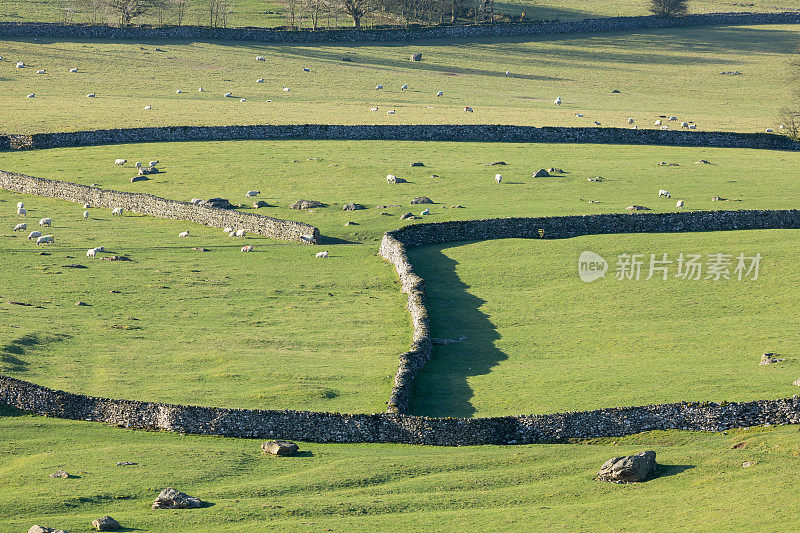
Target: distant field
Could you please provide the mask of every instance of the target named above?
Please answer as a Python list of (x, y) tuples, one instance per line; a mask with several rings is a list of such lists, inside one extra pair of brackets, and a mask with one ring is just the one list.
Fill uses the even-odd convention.
[[(800, 292), (798, 229), (679, 234), (638, 234), (591, 236), (564, 240), (534, 240), (512, 239), (412, 249), (411, 260), (425, 281), (433, 336), (444, 338), (468, 337), (463, 343), (435, 348), (431, 361), (416, 379), (411, 413), (432, 416), (489, 416), (583, 410), (610, 407), (686, 401), (741, 401), (792, 396), (798, 389), (792, 384), (800, 371), (800, 344), (794, 334), (800, 323), (794, 311)], [(698, 280), (676, 279), (677, 264), (670, 265), (669, 280), (647, 279), (651, 253), (661, 260), (663, 252), (676, 262), (680, 253), (708, 255), (713, 253), (763, 255), (758, 280), (736, 281), (735, 258), (730, 268), (731, 280)], [(609, 260), (610, 270), (604, 279), (586, 284), (577, 275), (578, 256), (585, 250), (592, 250)], [(617, 255), (643, 253), (645, 261), (640, 281), (614, 279)], [(758, 366), (764, 352), (779, 352), (787, 359), (778, 365)]]
[[(149, 42), (145, 43), (9, 40), (0, 42), (0, 78), (2, 131), (23, 133), (115, 127), (289, 123), (391, 124), (396, 123), (492, 123), (533, 125), (592, 126), (596, 120), (604, 126), (627, 127), (627, 118), (634, 118), (639, 127), (651, 127), (660, 114), (696, 122), (700, 130), (758, 131), (777, 127), (778, 114), (794, 90), (785, 81), (797, 49), (797, 26), (767, 26), (676, 29), (627, 33), (485, 39), (467, 42), (442, 40), (392, 45), (277, 45)], [(407, 61), (412, 50), (424, 53), (420, 64)], [(15, 69), (16, 61), (24, 61), (31, 68)], [(552, 104), (557, 95), (564, 101), (559, 108)], [(268, 57), (268, 62), (256, 62), (258, 54)], [(742, 72), (736, 76), (718, 74), (731, 71)], [(464, 113), (464, 106), (471, 106), (476, 112)], [(401, 84), (409, 84), (410, 90), (400, 91)], [(352, 63), (339, 61), (346, 55)], [(230, 91), (235, 98), (222, 97)]]
[[(506, 14), (516, 19), (524, 12), (526, 20), (577, 20), (597, 17), (650, 15), (646, 2), (638, 0), (588, 1), (578, 5), (561, 0), (509, 0), (495, 3), (495, 9), (498, 14)], [(100, 12), (93, 16), (92, 11), (79, 3), (60, 0), (5, 0), (0, 7), (0, 21), (21, 22), (26, 21), (65, 22), (65, 8), (70, 8), (69, 21), (77, 23), (99, 22), (118, 23), (115, 18)], [(276, 1), (264, 2), (253, 0), (229, 0), (227, 4), (231, 11), (228, 22), (229, 27), (256, 26), (270, 27), (287, 25), (287, 2)], [(690, 13), (749, 11), (754, 12), (786, 11), (797, 10), (797, 4), (791, 0), (749, 0), (745, 3), (719, 0), (693, 0), (690, 4)], [(209, 24), (204, 2), (193, 0), (188, 2), (183, 24)], [(320, 27), (352, 27), (352, 19), (341, 12), (322, 17)], [(134, 23), (159, 25), (159, 16), (155, 12), (135, 19)], [(365, 19), (364, 26), (392, 22), (392, 18), (379, 15)], [(167, 12), (163, 18), (163, 24), (177, 24), (177, 13), (173, 10)], [(304, 12), (302, 27), (310, 28), (312, 24)]]
[[(0, 516), (7, 531), (26, 531), (33, 523), (75, 531), (88, 530), (90, 521), (108, 513), (132, 530), (241, 532), (270, 527), (294, 531), (459, 530), (506, 531), (526, 529), (607, 530), (646, 530), (657, 531), (734, 529), (768, 531), (792, 529), (800, 512), (793, 476), (800, 444), (796, 427), (731, 431), (724, 434), (653, 432), (620, 439), (604, 439), (593, 445), (582, 444), (443, 448), (399, 445), (326, 445), (301, 442), (302, 457), (280, 459), (260, 455), (259, 440), (187, 436), (126, 430), (92, 423), (48, 419), (7, 412), (0, 419), (0, 474), (4, 480), (0, 493)], [(652, 448), (663, 465), (660, 478), (638, 485), (610, 485), (593, 480), (598, 469), (608, 458)], [(210, 503), (204, 510), (154, 511), (149, 508), (158, 492), (169, 485)], [(53, 480), (46, 476), (61, 468), (78, 478)], [(115, 467), (118, 460), (139, 463), (133, 466)], [(729, 449), (738, 442), (745, 442), (746, 449)], [(742, 469), (743, 461), (757, 463)]]

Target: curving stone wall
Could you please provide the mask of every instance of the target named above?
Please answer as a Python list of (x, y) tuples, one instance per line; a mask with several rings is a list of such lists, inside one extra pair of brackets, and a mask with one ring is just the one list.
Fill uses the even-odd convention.
[(413, 224), (385, 233), (378, 254), (394, 265), (398, 273), (402, 292), (408, 294), (408, 308), (411, 314), (413, 330), (411, 350), (401, 355), (399, 367), (388, 405), (389, 412), (407, 413), (415, 373), (425, 366), (432, 354), (427, 310), (425, 306), (424, 280), (415, 274), (406, 253), (406, 248), (411, 247), (462, 241), (476, 241), (507, 238), (566, 238), (585, 235), (624, 233), (652, 233), (741, 230), (750, 229), (800, 229), (800, 210), (762, 211), (741, 211), (703, 211), (672, 213), (628, 214), (612, 214), (527, 218), (510, 218)]
[(273, 140), (288, 139), (311, 140), (373, 140), (546, 143), (581, 143), (716, 147), (788, 150), (800, 150), (800, 144), (783, 135), (762, 133), (745, 133), (706, 131), (583, 127), (544, 127), (499, 125), (352, 125), (305, 124), (298, 125), (202, 126), (180, 126), (114, 129), (20, 135), (7, 135), (8, 145), (0, 140), (0, 149), (37, 149), (129, 143), (228, 140)]
[(147, 194), (116, 191), (103, 189), (56, 180), (47, 179), (0, 171), (0, 188), (16, 192), (67, 200), (83, 204), (88, 203), (94, 207), (109, 208), (119, 207), (126, 211), (145, 214), (161, 218), (189, 221), (213, 227), (231, 227), (278, 239), (316, 245), (320, 236), (318, 228), (303, 223), (290, 221), (254, 214), (205, 206), (198, 206), (190, 203), (166, 199)]
[(288, 30), (261, 28), (212, 28), (195, 26), (133, 27), (122, 28), (97, 25), (68, 25), (53, 23), (0, 23), (0, 38), (31, 37), (54, 38), (97, 38), (141, 41), (154, 39), (163, 40), (238, 41), (274, 43), (305, 42), (390, 42), (442, 38), (466, 38), (529, 35), (568, 34), (592, 32), (632, 31), (647, 29), (712, 25), (790, 24), (800, 22), (800, 13), (796, 12), (778, 13), (724, 13), (696, 14), (670, 18), (651, 16), (615, 17), (566, 22), (554, 21), (539, 21), (458, 26), (440, 25), (430, 27), (392, 28), (365, 30), (346, 29), (328, 30)]

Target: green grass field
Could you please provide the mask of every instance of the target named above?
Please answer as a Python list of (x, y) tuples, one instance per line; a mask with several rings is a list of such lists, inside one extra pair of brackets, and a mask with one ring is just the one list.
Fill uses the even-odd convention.
[[(786, 80), (797, 49), (797, 26), (771, 26), (674, 29), (643, 32), (472, 40), (467, 43), (450, 40), (419, 42), (409, 45), (279, 45), (147, 42), (95, 42), (54, 40), (13, 40), (0, 43), (0, 77), (2, 132), (22, 133), (116, 127), (290, 123), (392, 124), (397, 123), (494, 123), (545, 126), (627, 126), (627, 118), (634, 118), (639, 127), (651, 128), (660, 115), (676, 115), (680, 121), (694, 121), (700, 130), (762, 131), (776, 127), (780, 110), (790, 101), (793, 90)], [(411, 51), (421, 51), (425, 60), (419, 63), (407, 61)], [(15, 69), (16, 61), (24, 61), (31, 68)], [(268, 57), (267, 63), (255, 61), (256, 54)], [(558, 95), (564, 102), (559, 108), (552, 104)], [(738, 70), (739, 77), (718, 74)], [(339, 60), (344, 55), (354, 59), (350, 64)], [(464, 106), (472, 106), (475, 113), (464, 113)], [(409, 84), (410, 90), (400, 91), (401, 84)], [(231, 91), (235, 98), (222, 97)], [(384, 91), (373, 89), (383, 83)]]
[[(559, 528), (573, 530), (655, 531), (745, 529), (753, 532), (792, 529), (799, 511), (791, 473), (796, 471), (800, 444), (796, 427), (731, 431), (722, 434), (658, 432), (586, 444), (441, 448), (400, 445), (344, 445), (300, 444), (306, 454), (292, 459), (261, 456), (258, 441), (131, 431), (90, 423), (47, 419), (6, 412), (0, 419), (0, 469), (4, 482), (0, 492), (0, 510), (4, 531), (26, 531), (33, 523), (75, 531), (88, 531), (91, 520), (108, 513), (131, 530), (242, 531), (271, 527), (292, 531), (448, 531), (472, 529), (499, 531)], [(662, 476), (640, 485), (609, 485), (593, 479), (601, 464), (609, 458), (646, 449), (656, 450)], [(154, 511), (149, 508), (158, 492), (169, 485), (209, 502), (209, 508), (181, 511)], [(47, 475), (61, 468), (78, 477), (52, 480)], [(118, 461), (136, 462), (135, 466), (115, 467)], [(742, 441), (745, 449), (729, 449)], [(744, 469), (744, 461), (757, 463)]]

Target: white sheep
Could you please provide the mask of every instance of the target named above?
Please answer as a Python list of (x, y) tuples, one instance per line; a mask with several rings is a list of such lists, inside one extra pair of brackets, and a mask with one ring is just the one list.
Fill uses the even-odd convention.
[(177, 89), (176, 92), (176, 94), (181, 94), (184, 92), (180, 89)]
[(376, 85), (375, 90), (383, 90), (384, 88), (385, 87), (381, 84), (377, 84), (379, 85)]
[(38, 231), (31, 231), (28, 236), (28, 240), (31, 240), (37, 238), (41, 236), (41, 233)]
[(24, 62), (17, 62), (16, 64), (16, 68), (24, 68), (25, 66)]
[(246, 99), (245, 98), (241, 98), (240, 101), (240, 103), (242, 103), (246, 102)]
[(89, 212), (87, 211), (83, 211), (83, 218), (87, 220), (88, 220), (89, 216)]
[(687, 122), (681, 122), (680, 126), (682, 130), (683, 128), (688, 129), (689, 125)]
[(671, 198), (671, 196), (669, 192), (665, 190), (661, 189), (663, 190), (659, 190), (659, 198), (662, 197)]
[(124, 166), (124, 164), (128, 161), (125, 159), (116, 159), (114, 164), (117, 166)]
[(264, 61), (266, 60), (265, 57), (261, 56), (257, 56), (256, 59), (258, 61)]
[(24, 208), (24, 203), (22, 202), (18, 202), (17, 205), (18, 210), (20, 208)]
[(235, 232), (235, 236), (237, 237), (244, 238), (246, 235), (246, 231), (243, 229), (237, 229)]
[(507, 70), (505, 74), (506, 77), (510, 76), (510, 71)]
[(31, 94), (26, 95), (26, 98), (35, 98), (35, 93), (31, 93)]
[(229, 232), (229, 236), (231, 237), (235, 237), (236, 236), (236, 232), (235, 230), (231, 230), (233, 231)]
[(54, 237), (51, 235), (45, 235), (37, 238), (36, 245), (42, 244), (50, 244), (54, 243)]
[(495, 178), (496, 183), (500, 184), (502, 180), (502, 176), (501, 174), (497, 174), (496, 173)]
[(47, 72), (44, 70), (37, 70), (36, 74), (44, 74)]
[(158, 160), (154, 160), (156, 161), (149, 161), (149, 167), (154, 168), (160, 163)]
[(690, 124), (688, 127), (688, 129), (696, 129), (697, 127), (697, 125), (695, 124)]
[(632, 118), (628, 118), (628, 120), (627, 120), (629, 125), (635, 124), (634, 123), (634, 119)]
[(86, 253), (87, 258), (91, 258), (94, 259), (96, 255), (97, 251), (95, 248), (91, 248), (93, 249), (88, 249)]
[(443, 95), (443, 91), (438, 91), (436, 95), (438, 97), (442, 97)]
[(319, 258), (325, 258), (329, 257), (329, 252), (327, 251), (324, 251), (316, 253), (316, 257)]
[(225, 97), (232, 97), (232, 93), (228, 92), (229, 93), (225, 93), (224, 96)]
[(179, 237), (183, 238), (184, 237), (189, 237), (189, 231), (185, 231), (180, 233), (179, 232)]
[(386, 176), (387, 183), (391, 184), (395, 184), (396, 182), (396, 176), (391, 174)]
[(575, 116), (579, 118), (583, 118), (584, 116), (584, 115), (580, 113), (576, 113)]
[(310, 72), (310, 68), (304, 67), (301, 69), (305, 72)]
[(374, 107), (370, 108), (370, 111), (378, 111), (379, 108), (377, 107)]
[(473, 113), (474, 112), (473, 108), (469, 106), (465, 106), (464, 111), (465, 112)]
[(408, 84), (404, 84), (401, 86), (401, 90), (407, 90), (409, 88)]
[(662, 122), (661, 119), (657, 119), (654, 124), (654, 126), (661, 126)]
[(91, 207), (89, 203), (85, 203), (84, 205), (83, 203), (83, 208), (85, 209), (89, 209)]
[(52, 219), (50, 218), (43, 218), (39, 220), (39, 225), (43, 227), (46, 226), (50, 227), (52, 223)]
[(554, 102), (554, 105), (559, 106), (561, 105), (562, 101), (560, 97), (557, 97)]
[(199, 87), (198, 90), (198, 92), (204, 92), (204, 89), (201, 87)]
[(225, 227), (223, 230), (224, 233), (229, 234), (235, 231), (234, 230), (234, 229), (229, 227)]
[(281, 89), (285, 92), (290, 92), (290, 88), (286, 87), (284, 87)]
[(27, 224), (25, 223), (19, 223), (14, 227), (14, 231), (25, 230), (27, 229)]
[(112, 209), (112, 216), (116, 215), (117, 216), (121, 216), (123, 212), (123, 209), (119, 207), (117, 207)]
[(253, 246), (249, 245), (245, 246), (244, 245), (241, 249), (241, 252), (252, 252), (253, 250)]
[(389, 110), (388, 112), (387, 110), (387, 114), (393, 115), (394, 113), (395, 115), (395, 110)]
[(429, 209), (425, 208), (421, 213), (422, 216), (429, 215), (430, 213)]
[(257, 83), (264, 83), (264, 79), (260, 78), (261, 79), (257, 79), (256, 82)]
[(246, 197), (249, 198), (257, 197), (260, 192), (261, 191), (255, 190), (251, 190), (246, 193)]
[(88, 95), (87, 93), (87, 98), (93, 98), (97, 95), (94, 93), (89, 93)]
[(152, 106), (150, 105), (146, 105), (145, 107), (144, 105), (144, 110), (151, 110), (152, 108)]
[(68, 71), (71, 73), (77, 73), (78, 71), (78, 69), (76, 68), (72, 68)]
[(27, 216), (27, 211), (25, 208), (21, 208), (21, 207), (17, 209), (18, 216)]
[(667, 118), (669, 119), (667, 120), (672, 121), (677, 121), (677, 117), (675, 116), (671, 116)]
[(678, 200), (678, 202), (676, 204), (676, 209), (679, 209), (684, 207), (684, 200)]

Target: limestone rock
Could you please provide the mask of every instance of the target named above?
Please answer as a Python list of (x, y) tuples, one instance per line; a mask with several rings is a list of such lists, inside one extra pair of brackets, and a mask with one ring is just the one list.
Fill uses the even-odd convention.
[(121, 525), (114, 519), (107, 515), (100, 518), (96, 519), (92, 521), (92, 526), (98, 531), (115, 531), (120, 529)]
[(632, 205), (625, 208), (625, 209), (629, 211), (643, 211), (650, 210), (650, 209), (644, 206), (638, 205)]
[(261, 200), (257, 200), (259, 201), (254, 202), (253, 207), (257, 209), (259, 208), (272, 207), (268, 202)]
[(297, 454), (299, 450), (298, 445), (290, 441), (278, 440), (270, 440), (263, 443), (261, 447), (265, 453), (282, 456), (288, 456)]
[(425, 196), (415, 197), (411, 202), (411, 204), (433, 204), (434, 202), (429, 198)]
[(768, 352), (770, 353), (765, 353), (761, 355), (760, 365), (773, 364), (784, 360), (777, 358), (777, 353)]
[(627, 483), (640, 482), (644, 481), (653, 474), (656, 468), (656, 453), (653, 451), (645, 451), (634, 455), (612, 458), (603, 464), (597, 475), (600, 480), (615, 483)]
[(203, 503), (199, 498), (190, 496), (184, 493), (178, 491), (172, 488), (165, 488), (158, 496), (155, 500), (152, 506), (153, 509), (181, 509), (198, 508), (202, 507)]
[(290, 208), (298, 210), (315, 208), (324, 207), (327, 205), (319, 201), (311, 200), (299, 200), (294, 203), (290, 205)]
[(203, 200), (197, 204), (199, 205), (224, 209), (234, 209), (234, 206), (226, 199), (216, 197), (218, 198), (211, 198), (207, 200)]
[(361, 205), (362, 204), (353, 203), (352, 202), (344, 205), (342, 208), (343, 211), (350, 211), (361, 210), (365, 209), (365, 206)]
[(405, 220), (417, 218), (413, 215), (413, 213), (408, 212), (402, 215), (401, 214), (400, 220)]
[(69, 474), (64, 470), (59, 470), (49, 475), (49, 477), (54, 478), (69, 478)]
[(549, 177), (550, 173), (545, 169), (541, 169), (537, 171), (533, 174), (534, 179), (535, 178), (542, 177)]
[(131, 183), (133, 183), (143, 181), (147, 181), (150, 179), (146, 176), (142, 175), (137, 175), (130, 179)]
[(34, 525), (29, 528), (28, 533), (67, 533), (63, 530), (38, 525)]

